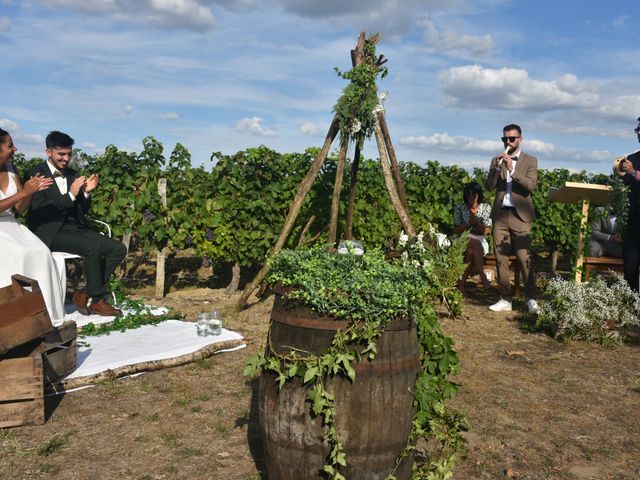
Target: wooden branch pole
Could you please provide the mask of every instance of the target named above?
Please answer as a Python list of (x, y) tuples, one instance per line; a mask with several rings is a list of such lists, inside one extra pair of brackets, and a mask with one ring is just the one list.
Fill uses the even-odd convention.
[(244, 343), (244, 340), (227, 340), (221, 342), (210, 344), (194, 352), (167, 359), (147, 361), (106, 370), (98, 373), (66, 380), (63, 379), (56, 383), (56, 386), (62, 386), (67, 390), (108, 380), (113, 380), (120, 377), (146, 371), (152, 371), (182, 365), (207, 358), (220, 351), (240, 346)]
[[(157, 251), (156, 258), (156, 278), (155, 299), (161, 299), (164, 297), (165, 289), (165, 271), (166, 253), (164, 249)], [(166, 209), (167, 203), (167, 182), (166, 178), (160, 178), (158, 181), (158, 191), (162, 204)]]
[(323, 148), (314, 160), (307, 174), (299, 186), (279, 237), (263, 266), (254, 279), (246, 286), (239, 299), (236, 307), (240, 309), (246, 306), (248, 298), (258, 285), (264, 278), (268, 270), (268, 266), (269, 260), (275, 256), (282, 248), (287, 238), (290, 233), (304, 200), (310, 189), (318, 173), (328, 154), (330, 147), (338, 132), (339, 128), (337, 117), (334, 117), (324, 142)]
[(313, 215), (312, 215), (307, 222), (304, 227), (299, 237), (298, 243), (298, 247), (304, 245), (304, 240), (311, 226), (315, 221), (317, 216)]
[(407, 212), (400, 201), (392, 175), (384, 138), (380, 124), (376, 115), (374, 129), (375, 135), (386, 186), (393, 206), (397, 214), (406, 233), (412, 238), (416, 235), (412, 222)]
[(578, 235), (576, 267), (575, 278), (575, 282), (577, 283), (581, 282), (582, 276), (582, 269), (584, 262), (584, 234), (588, 221), (589, 204), (590, 204), (589, 200), (582, 200), (582, 211), (580, 227)]
[(389, 131), (384, 112), (377, 112), (377, 117), (382, 131), (389, 157), (392, 171), (394, 176), (400, 201), (406, 211), (408, 212), (407, 198), (399, 166)]
[(351, 170), (350, 188), (346, 218), (345, 239), (348, 240), (353, 240), (353, 226), (355, 211), (355, 205), (357, 178), (361, 153), (361, 149), (362, 139), (358, 139), (356, 142), (354, 157)]
[(348, 147), (348, 137), (343, 136), (341, 140), (341, 145), (339, 154), (331, 206), (330, 219), (328, 238), (329, 243), (335, 244), (337, 240), (337, 229), (340, 204), (340, 198), (341, 194)]
[(366, 37), (365, 36), (365, 32), (360, 32), (355, 50), (351, 50), (351, 54), (352, 64), (354, 66), (362, 64), (364, 60), (364, 49)]

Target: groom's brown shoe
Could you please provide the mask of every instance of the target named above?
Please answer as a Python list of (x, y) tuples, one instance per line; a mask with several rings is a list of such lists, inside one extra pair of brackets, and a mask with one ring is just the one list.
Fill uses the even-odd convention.
[(72, 297), (72, 300), (77, 309), (81, 314), (86, 315), (91, 315), (87, 306), (88, 298), (87, 294), (79, 291), (75, 291)]
[(88, 307), (91, 314), (95, 314), (103, 316), (113, 316), (118, 317), (122, 316), (122, 312), (111, 305), (103, 299), (99, 300), (91, 303), (92, 304)]

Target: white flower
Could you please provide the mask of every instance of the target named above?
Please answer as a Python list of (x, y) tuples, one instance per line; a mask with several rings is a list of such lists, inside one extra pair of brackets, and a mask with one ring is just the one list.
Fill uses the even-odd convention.
[(406, 245), (409, 239), (409, 236), (403, 231), (402, 231), (399, 237), (399, 241), (398, 243), (400, 247), (404, 248)]
[(555, 328), (556, 338), (573, 338), (587, 340), (619, 339), (620, 333), (611, 330), (610, 322), (616, 322), (617, 328), (622, 331), (630, 326), (640, 325), (640, 296), (632, 291), (621, 276), (616, 275), (610, 285), (598, 276), (588, 283), (577, 283), (566, 281), (558, 277), (552, 279), (549, 283), (545, 293), (547, 299), (542, 305), (541, 312), (538, 318), (539, 324), (547, 324)]
[(447, 247), (451, 245), (451, 243), (445, 234), (441, 233), (437, 233), (437, 242), (439, 247)]
[(355, 118), (350, 129), (350, 133), (353, 135), (359, 132), (361, 129), (362, 128), (361, 123), (357, 118)]

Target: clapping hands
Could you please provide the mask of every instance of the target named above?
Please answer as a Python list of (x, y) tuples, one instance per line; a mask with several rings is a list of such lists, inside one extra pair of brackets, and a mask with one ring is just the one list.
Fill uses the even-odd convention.
[(98, 185), (99, 181), (99, 177), (97, 174), (93, 174), (88, 177), (82, 176), (77, 177), (72, 183), (70, 187), (70, 191), (74, 196), (78, 195), (80, 191), (87, 193), (89, 193), (95, 189)]
[(31, 177), (24, 183), (23, 189), (30, 195), (36, 192), (46, 190), (53, 183), (53, 179), (44, 177), (39, 174)]
[(97, 174), (93, 174), (86, 178), (84, 192), (89, 193), (97, 187), (99, 183), (99, 175)]

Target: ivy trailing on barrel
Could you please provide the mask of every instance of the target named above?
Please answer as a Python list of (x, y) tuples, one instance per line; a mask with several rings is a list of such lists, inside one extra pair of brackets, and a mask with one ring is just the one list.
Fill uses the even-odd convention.
[[(319, 356), (293, 348), (279, 355), (270, 348), (266, 354), (260, 353), (248, 360), (244, 373), (251, 376), (260, 370), (274, 374), (280, 390), (288, 382), (298, 381), (306, 389), (311, 414), (320, 417), (325, 427), (324, 440), (330, 448), (323, 471), (333, 480), (345, 479), (342, 473), (349, 462), (335, 420), (337, 414), (334, 397), (327, 385), (327, 379), (338, 376), (354, 381), (356, 373), (353, 365), (375, 359), (377, 352), (377, 342), (392, 319), (407, 318), (416, 322), (421, 353), (421, 365), (413, 391), (415, 414), (405, 450), (397, 460), (396, 465), (415, 448), (419, 437), (440, 443), (440, 450), (436, 457), (420, 465), (414, 465), (414, 479), (445, 478), (464, 451), (464, 442), (460, 432), (464, 427), (464, 418), (444, 403), (456, 393), (458, 386), (448, 378), (458, 372), (459, 363), (450, 338), (443, 334), (438, 323), (434, 303), (452, 291), (451, 278), (457, 278), (465, 267), (462, 261), (465, 241), (459, 241), (444, 250), (419, 238), (409, 243), (401, 257), (389, 262), (380, 250), (368, 251), (362, 256), (333, 254), (320, 247), (283, 251), (274, 259), (266, 280), (286, 289), (283, 295), (288, 301), (308, 307), (316, 314), (350, 322), (346, 329), (337, 331), (330, 348)], [(387, 479), (394, 479), (394, 471), (389, 472)]]

